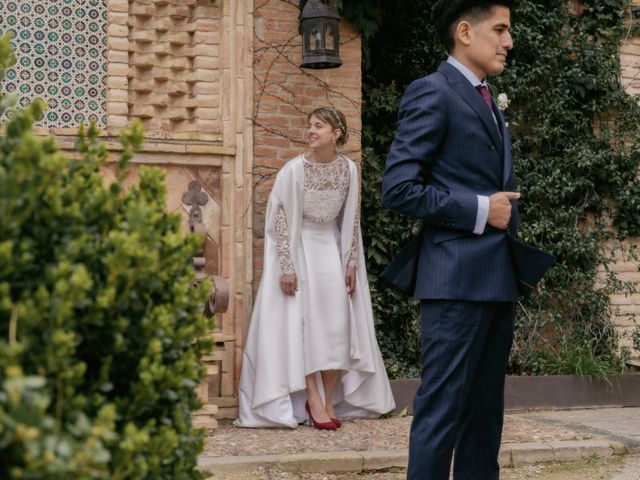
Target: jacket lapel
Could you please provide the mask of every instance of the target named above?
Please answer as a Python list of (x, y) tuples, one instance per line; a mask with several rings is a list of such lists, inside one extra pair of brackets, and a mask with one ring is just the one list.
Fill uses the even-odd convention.
[(506, 125), (506, 121), (502, 112), (493, 101), (493, 103), (499, 125), (503, 144), (502, 148), (503, 154), (503, 186), (506, 190), (509, 180), (513, 172), (513, 163), (511, 151), (511, 143), (508, 129)]
[(504, 150), (503, 142), (500, 138), (495, 121), (483, 98), (465, 77), (454, 67), (445, 61), (439, 65), (438, 71), (445, 75), (450, 85), (477, 114), (480, 118), (485, 128), (489, 134), (495, 147), (504, 159)]

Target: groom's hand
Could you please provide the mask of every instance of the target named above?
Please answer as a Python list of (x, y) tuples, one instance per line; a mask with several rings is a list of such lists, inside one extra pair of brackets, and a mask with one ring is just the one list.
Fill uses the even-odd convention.
[(489, 211), (487, 221), (488, 224), (496, 228), (503, 230), (507, 228), (511, 217), (512, 207), (510, 201), (519, 199), (522, 194), (515, 192), (499, 192), (489, 196)]

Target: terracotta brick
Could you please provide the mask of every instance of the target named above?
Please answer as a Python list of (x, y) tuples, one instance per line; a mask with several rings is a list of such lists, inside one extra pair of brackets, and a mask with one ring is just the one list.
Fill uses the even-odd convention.
[(129, 112), (128, 106), (126, 102), (119, 102), (111, 101), (107, 103), (107, 115), (121, 115), (126, 116)]
[(207, 81), (200, 81), (195, 83), (193, 87), (193, 93), (198, 94), (202, 93), (203, 94), (215, 94), (219, 93), (219, 85), (217, 82)]
[(156, 39), (156, 32), (151, 30), (134, 30), (129, 33), (129, 38), (132, 42), (141, 43), (153, 43)]
[(217, 70), (220, 66), (220, 62), (217, 56), (212, 55), (206, 56), (202, 55), (198, 55), (193, 58), (193, 67), (197, 69), (212, 69)]
[(211, 120), (219, 118), (219, 110), (214, 108), (198, 108), (196, 114), (197, 118), (207, 120)]
[(195, 98), (197, 102), (198, 106), (203, 107), (215, 108), (219, 107), (220, 103), (220, 95), (212, 95), (198, 94)]
[(129, 41), (127, 38), (115, 37), (110, 37), (108, 41), (109, 49), (125, 51), (127, 51), (129, 47)]
[(145, 5), (138, 2), (132, 2), (128, 11), (131, 15), (144, 16), (152, 16), (155, 12), (155, 8), (151, 5)]
[(221, 126), (219, 121), (212, 120), (208, 120), (197, 118), (196, 125), (197, 131), (202, 132), (217, 133), (221, 132)]
[(125, 25), (120, 25), (116, 23), (110, 23), (108, 26), (107, 35), (111, 37), (124, 37), (128, 36), (129, 28)]
[(135, 104), (130, 107), (129, 113), (131, 117), (135, 117), (143, 119), (152, 118), (156, 115), (156, 111), (152, 105), (146, 105)]
[(125, 63), (119, 63), (111, 62), (108, 66), (108, 74), (111, 76), (126, 76), (129, 71), (129, 65)]
[(107, 101), (110, 102), (126, 102), (128, 99), (128, 94), (126, 90), (122, 89), (110, 89), (109, 91), (108, 89)]
[(197, 130), (197, 126), (191, 121), (178, 117), (174, 118), (170, 118), (166, 119), (161, 122), (161, 128), (165, 131), (171, 131), (174, 138), (184, 138), (186, 139), (193, 138), (193, 136)]
[(126, 89), (127, 87), (128, 81), (126, 76), (119, 76), (116, 75), (112, 76), (107, 76), (107, 89)]
[(191, 44), (192, 36), (191, 34), (182, 32), (172, 32), (167, 35), (167, 41), (172, 44), (178, 44), (176, 45), (187, 44)]
[(109, 50), (107, 54), (107, 61), (110, 63), (119, 63), (128, 64), (129, 60), (129, 54), (125, 51)]
[(108, 128), (123, 128), (127, 126), (128, 125), (128, 121), (126, 116), (116, 115), (108, 115), (107, 120), (107, 124)]
[(109, 3), (109, 7), (110, 11), (117, 12), (128, 12), (129, 10), (129, 4), (128, 0), (111, 0)]
[(108, 16), (108, 23), (111, 25), (128, 25), (129, 18), (128, 12), (117, 12), (109, 9)]

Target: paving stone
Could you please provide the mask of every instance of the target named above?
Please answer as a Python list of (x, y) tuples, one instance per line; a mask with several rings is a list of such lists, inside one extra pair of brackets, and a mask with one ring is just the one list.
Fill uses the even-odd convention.
[(498, 457), (498, 462), (501, 467), (505, 467), (510, 466), (512, 465), (511, 450), (511, 449), (507, 444), (506, 448), (504, 443), (500, 450)]
[(559, 462), (568, 461), (576, 461), (594, 456), (605, 457), (609, 457), (613, 455), (614, 451), (610, 446), (609, 440), (583, 440), (581, 441), (553, 441), (548, 443), (553, 449), (554, 460)]
[(261, 456), (225, 457), (200, 457), (198, 461), (198, 468), (203, 471), (213, 473), (223, 479), (225, 474), (240, 473), (248, 473), (256, 471), (262, 468), (273, 468), (278, 464), (279, 456), (275, 455), (263, 455)]
[(406, 469), (408, 462), (408, 449), (399, 449), (397, 450), (381, 450), (361, 452), (363, 460), (363, 471), (367, 471), (384, 470), (392, 468), (399, 468)]
[(314, 473), (318, 472), (331, 473), (344, 473), (361, 472), (363, 465), (363, 458), (360, 453), (353, 451), (346, 451), (342, 452), (327, 452), (281, 455), (276, 469), (287, 472), (299, 472)]
[(523, 443), (504, 445), (505, 448), (510, 450), (511, 454), (511, 463), (516, 466), (527, 464), (554, 461), (554, 452), (552, 447), (548, 444), (536, 442), (523, 442)]

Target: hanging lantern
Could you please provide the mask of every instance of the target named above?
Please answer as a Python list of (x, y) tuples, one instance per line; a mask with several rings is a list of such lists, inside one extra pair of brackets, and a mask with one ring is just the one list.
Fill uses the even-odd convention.
[(300, 32), (302, 36), (302, 68), (324, 69), (331, 68), (337, 68), (343, 64), (339, 56), (339, 26), (340, 16), (334, 0), (301, 0), (302, 11), (300, 17)]

